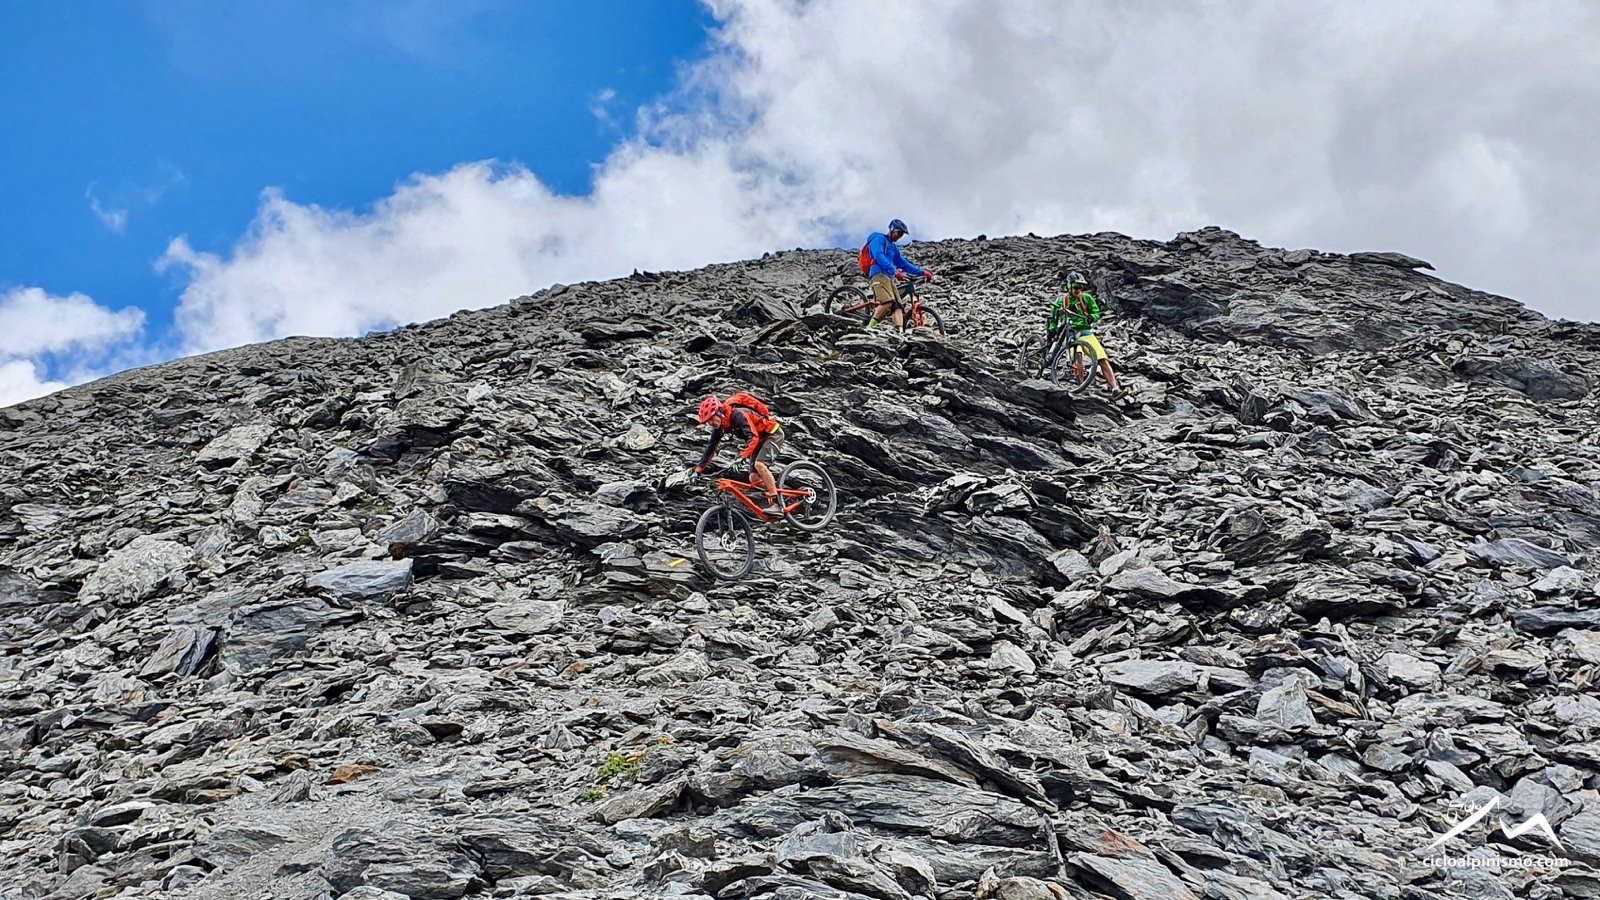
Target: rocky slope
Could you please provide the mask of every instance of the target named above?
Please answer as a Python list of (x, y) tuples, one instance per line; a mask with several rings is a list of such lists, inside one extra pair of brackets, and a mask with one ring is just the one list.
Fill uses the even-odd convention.
[[(1159, 244), (1110, 235), (918, 243), (910, 254), (949, 275), (931, 294), (955, 329), (947, 339), (860, 332), (815, 305), (853, 270), (853, 253), (795, 251), (740, 264), (551, 289), (504, 306), (357, 340), (290, 339), (132, 372), (0, 412), (0, 851), (0, 896), (404, 899), (496, 897), (1389, 898), (1600, 897), (1600, 596), (1599, 327), (1549, 322), (1514, 303), (1436, 280), (1402, 255), (1282, 252), (1212, 228)], [(678, 478), (704, 440), (687, 415), (702, 394), (746, 387), (772, 400), (790, 435), (789, 451), (828, 465), (842, 493), (839, 521), (823, 534), (761, 529), (757, 573), (744, 584), (710, 584), (691, 557), (692, 523), (710, 495)], [(1087, 270), (1113, 308), (1103, 333), (1135, 394), (1121, 405), (1016, 377), (1009, 347), (1039, 320), (1058, 265)], [(1559, 868), (1487, 870), (1440, 858), (1557, 857)], [(1440, 850), (1426, 845), (1492, 797), (1496, 812)], [(1538, 811), (1560, 838), (1505, 832)]]

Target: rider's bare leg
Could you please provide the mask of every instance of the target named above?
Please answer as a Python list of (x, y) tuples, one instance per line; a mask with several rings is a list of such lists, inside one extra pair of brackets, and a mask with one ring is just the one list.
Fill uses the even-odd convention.
[(770, 503), (775, 504), (778, 498), (778, 490), (775, 479), (768, 465), (760, 461), (755, 461), (752, 467), (757, 481), (764, 490)]
[(880, 322), (888, 315), (893, 305), (890, 301), (878, 305), (874, 310), (872, 317), (873, 321)]
[(1108, 389), (1113, 393), (1118, 392), (1118, 384), (1109, 359), (1101, 359), (1100, 366), (1103, 375), (1107, 383)]
[(893, 322), (896, 330), (903, 330), (904, 326), (904, 310), (896, 304), (893, 311)]

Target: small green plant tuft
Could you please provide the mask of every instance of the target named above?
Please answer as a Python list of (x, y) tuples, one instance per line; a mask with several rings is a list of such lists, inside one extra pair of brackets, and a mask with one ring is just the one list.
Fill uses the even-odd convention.
[(597, 772), (596, 781), (602, 785), (607, 784), (620, 777), (632, 778), (637, 772), (642, 756), (642, 752), (630, 755), (612, 751), (608, 756)]

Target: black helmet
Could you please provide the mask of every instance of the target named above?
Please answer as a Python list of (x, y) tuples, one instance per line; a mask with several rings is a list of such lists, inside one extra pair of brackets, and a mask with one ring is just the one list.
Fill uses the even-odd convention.
[(893, 232), (897, 231), (903, 234), (909, 234), (909, 230), (903, 220), (896, 218), (891, 220), (888, 226), (888, 232)]
[(1069, 290), (1075, 285), (1083, 285), (1087, 284), (1085, 278), (1077, 271), (1064, 268), (1060, 271), (1062, 279), (1066, 282)]

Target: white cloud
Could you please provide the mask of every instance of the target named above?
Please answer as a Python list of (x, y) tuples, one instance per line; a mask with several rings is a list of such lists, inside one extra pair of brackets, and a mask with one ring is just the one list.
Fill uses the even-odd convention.
[(1152, 238), (1214, 222), (1272, 244), (1339, 250), (1396, 249), (1433, 260), (1445, 277), (1517, 297), (1553, 315), (1600, 318), (1600, 172), (1591, 163), (1600, 106), (1600, 8), (1580, 2), (1240, 3), (880, 2), (868, 18), (849, 0), (723, 0), (712, 5), (722, 25), (709, 56), (687, 69), (683, 90), (640, 116), (645, 131), (598, 167), (591, 195), (560, 197), (526, 170), (483, 162), (410, 178), (368, 212), (326, 210), (267, 191), (249, 234), (225, 254), (200, 253), (179, 238), (162, 261), (188, 278), (177, 320), (186, 350), (195, 351), (294, 333), (350, 334), (500, 301), (551, 282), (622, 275), (633, 269), (683, 268), (783, 247), (854, 240), (894, 215), (909, 219), (916, 236), (1115, 230)]
[(79, 292), (61, 298), (36, 287), (21, 287), (0, 294), (0, 406), (10, 405), (103, 375), (118, 368), (144, 361), (144, 354), (131, 346), (143, 333), (145, 314), (134, 307), (113, 311)]
[(79, 352), (97, 350), (134, 337), (143, 329), (144, 313), (134, 307), (113, 311), (80, 292), (64, 297), (54, 296), (37, 287), (14, 288), (0, 296), (0, 355), (8, 357), (34, 356), (44, 353)]
[(64, 382), (42, 378), (35, 363), (29, 360), (12, 359), (0, 362), (0, 409), (62, 389), (70, 385)]
[(187, 176), (173, 164), (165, 160), (158, 160), (152, 178), (138, 183), (123, 182), (110, 189), (110, 199), (102, 199), (99, 182), (92, 182), (85, 188), (85, 196), (93, 213), (108, 229), (118, 234), (124, 233), (132, 209), (136, 207), (154, 207), (169, 191), (187, 185)]
[(615, 125), (616, 121), (610, 107), (616, 101), (617, 93), (614, 88), (606, 87), (595, 94), (591, 101), (589, 109), (592, 115), (604, 125)]
[(107, 228), (116, 233), (121, 234), (125, 230), (128, 212), (125, 208), (108, 208), (102, 204), (95, 191), (96, 184), (92, 183), (85, 189), (85, 196), (89, 203), (92, 212)]

